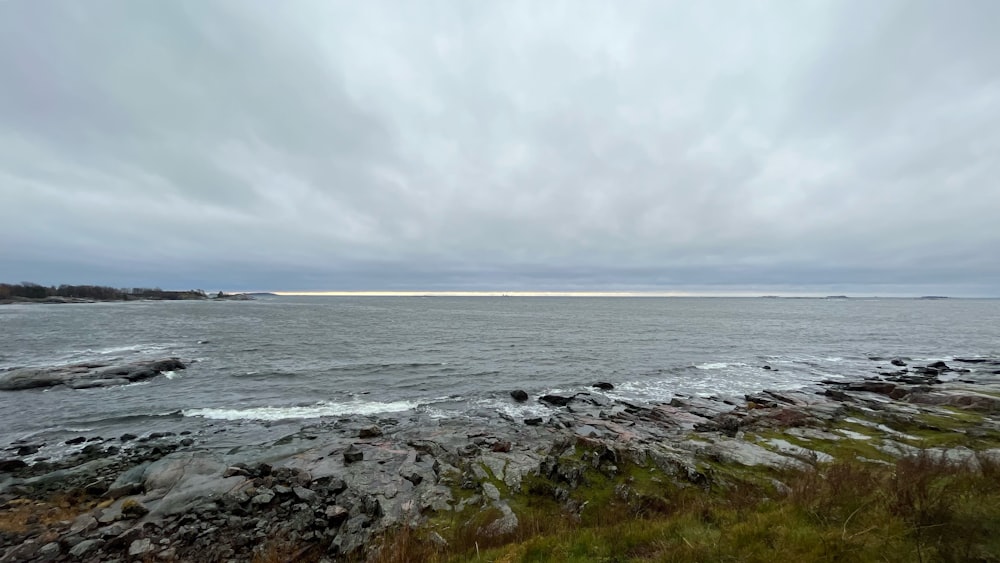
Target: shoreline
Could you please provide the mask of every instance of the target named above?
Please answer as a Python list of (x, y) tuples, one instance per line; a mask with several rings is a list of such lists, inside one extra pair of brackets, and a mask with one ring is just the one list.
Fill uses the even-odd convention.
[[(551, 409), (548, 416), (521, 420), (500, 416), (436, 419), (414, 413), (313, 420), (275, 441), (232, 448), (213, 447), (196, 434), (175, 435), (154, 430), (142, 436), (80, 438), (79, 451), (55, 463), (22, 462), (38, 444), (15, 444), (0, 456), (0, 561), (131, 559), (151, 556), (163, 560), (249, 560), (268, 551), (292, 549), (308, 561), (376, 557), (400, 539), (399, 530), (414, 530), (405, 547), (458, 558), (468, 539), (500, 550), (532, 539), (525, 529), (532, 517), (530, 507), (541, 503), (555, 520), (591, 517), (587, 496), (603, 499), (655, 477), (660, 486), (707, 491), (760, 476), (780, 482), (784, 472), (802, 474), (845, 460), (876, 468), (928, 452), (957, 466), (1000, 462), (1000, 375), (1000, 359), (968, 359), (922, 366), (884, 366), (888, 361), (873, 361), (872, 379), (825, 381), (810, 390), (753, 392), (739, 401), (692, 397), (646, 406), (586, 393), (530, 397)], [(958, 373), (953, 381), (941, 382), (938, 375)]]

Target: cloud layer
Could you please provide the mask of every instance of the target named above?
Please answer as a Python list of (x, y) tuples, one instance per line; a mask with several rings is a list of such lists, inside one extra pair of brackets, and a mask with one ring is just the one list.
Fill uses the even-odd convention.
[(132, 2), (103, 0), (85, 3), (12, 1), (0, 5), (0, 276), (3, 280), (239, 289), (579, 289), (799, 290), (1000, 296), (1000, 34), (1000, 4), (987, 0), (950, 4), (932, 1), (728, 4), (676, 2), (297, 2), (280, 10), (267, 1)]

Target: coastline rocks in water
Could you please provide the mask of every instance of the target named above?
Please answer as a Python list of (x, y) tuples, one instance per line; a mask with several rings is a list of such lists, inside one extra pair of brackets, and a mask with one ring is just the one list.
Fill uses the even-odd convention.
[(893, 358), (890, 363), (894, 366), (900, 367), (904, 367), (907, 365), (906, 362), (899, 358)]
[(524, 402), (528, 400), (529, 396), (525, 391), (521, 390), (514, 390), (510, 392), (510, 396), (516, 401), (520, 402)]
[(597, 382), (592, 385), (593, 389), (594, 388), (607, 391), (608, 390), (614, 390), (614, 385), (610, 383), (606, 382)]
[(565, 406), (569, 404), (574, 398), (573, 396), (568, 396), (570, 397), (548, 394), (540, 397), (539, 400), (556, 406)]
[(142, 361), (119, 365), (99, 363), (85, 363), (47, 368), (23, 368), (0, 373), (0, 391), (15, 391), (64, 385), (76, 389), (120, 385), (149, 379), (164, 372), (186, 369), (186, 365), (175, 357), (149, 361)]
[(362, 428), (359, 432), (359, 438), (366, 439), (380, 437), (384, 434), (382, 430), (378, 425), (373, 425), (371, 426)]

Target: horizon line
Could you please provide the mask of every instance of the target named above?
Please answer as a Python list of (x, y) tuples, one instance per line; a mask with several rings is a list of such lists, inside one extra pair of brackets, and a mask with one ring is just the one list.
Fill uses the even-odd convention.
[(322, 291), (296, 291), (275, 291), (259, 292), (249, 291), (233, 293), (269, 293), (280, 296), (313, 296), (376, 297), (736, 297), (759, 298), (904, 298), (916, 299), (931, 297), (953, 299), (963, 298), (941, 295), (896, 295), (808, 293), (717, 292), (679, 291), (533, 291), (475, 291), (453, 290), (438, 291), (398, 290), (344, 290)]

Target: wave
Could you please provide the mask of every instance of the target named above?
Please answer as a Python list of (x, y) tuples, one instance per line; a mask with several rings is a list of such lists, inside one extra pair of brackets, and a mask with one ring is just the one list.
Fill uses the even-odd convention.
[(206, 408), (186, 409), (182, 411), (184, 417), (197, 417), (220, 420), (261, 420), (270, 421), (292, 419), (305, 419), (349, 415), (363, 415), (412, 410), (418, 407), (419, 403), (408, 401), (382, 402), (356, 401), (344, 403), (322, 402), (307, 406), (273, 407), (269, 406), (238, 409), (214, 408)]

